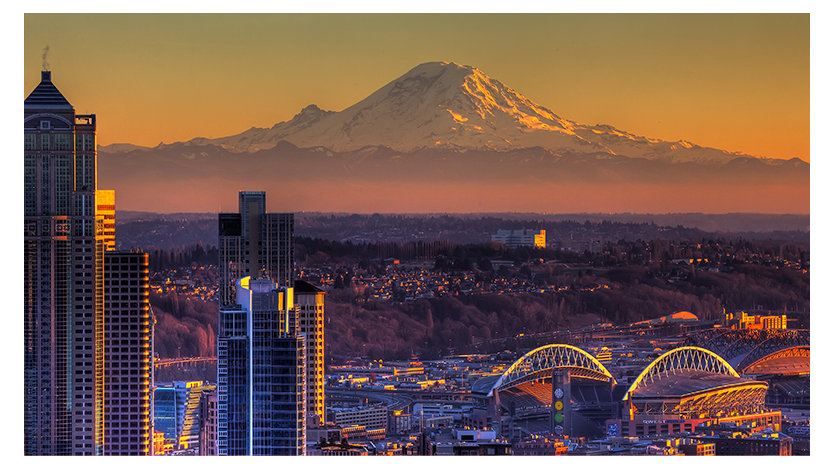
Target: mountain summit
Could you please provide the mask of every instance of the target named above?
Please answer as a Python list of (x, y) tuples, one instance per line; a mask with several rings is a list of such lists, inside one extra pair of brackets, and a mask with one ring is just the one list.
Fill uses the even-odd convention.
[(710, 161), (725, 162), (739, 156), (722, 150), (700, 147), (684, 141), (670, 142), (638, 136), (607, 125), (583, 125), (561, 117), (476, 68), (451, 62), (430, 62), (419, 65), (359, 102), (340, 112), (324, 111), (314, 105), (307, 106), (291, 120), (279, 123), (269, 129), (253, 128), (238, 135), (216, 139), (193, 139), (194, 144), (216, 144), (233, 151), (254, 151), (272, 148), (282, 139), (299, 147), (324, 147), (337, 152), (357, 150), (369, 146), (384, 146), (404, 153), (424, 148), (490, 150), (504, 151), (536, 147), (543, 147), (556, 155), (575, 154), (591, 154), (673, 161)]

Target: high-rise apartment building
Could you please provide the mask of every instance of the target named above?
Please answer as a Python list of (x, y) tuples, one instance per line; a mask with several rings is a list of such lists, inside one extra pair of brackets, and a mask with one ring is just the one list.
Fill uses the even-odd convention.
[(265, 191), (240, 191), (239, 196), (239, 213), (221, 213), (218, 218), (219, 226), (219, 265), (221, 281), (220, 290), (220, 305), (235, 304), (235, 284), (238, 279), (248, 276), (254, 278), (269, 278), (281, 286), (291, 287), (294, 279), (293, 247), (294, 217), (293, 213), (267, 213)]
[(303, 455), (305, 451), (306, 422), (305, 385), (305, 336), (294, 333), (290, 320), (293, 309), (293, 287), (282, 287), (269, 279), (253, 279), (245, 276), (236, 283), (236, 303), (222, 306), (219, 313), (217, 411), (217, 454), (222, 455)]
[(295, 306), (299, 333), (305, 336), (307, 411), (308, 424), (317, 423), (323, 424), (325, 420), (324, 381), (324, 291), (305, 281), (296, 280), (294, 284)]
[(150, 455), (152, 451), (151, 395), (153, 371), (152, 354), (152, 322), (149, 300), (150, 293), (148, 259), (147, 253), (106, 251), (104, 255), (104, 415), (104, 428), (103, 455)]
[(50, 71), (42, 71), (40, 82), (24, 101), (24, 451), (28, 455), (92, 455), (101, 453), (104, 439), (103, 324), (104, 303), (103, 284), (104, 221), (96, 212), (96, 115), (80, 115), (52, 83)]

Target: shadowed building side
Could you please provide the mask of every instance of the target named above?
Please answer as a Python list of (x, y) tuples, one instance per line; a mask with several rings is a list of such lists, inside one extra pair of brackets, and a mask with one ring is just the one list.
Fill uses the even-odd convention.
[(105, 288), (104, 357), (104, 438), (103, 455), (151, 455), (152, 419), (152, 335), (148, 257), (147, 253), (106, 251), (104, 257)]

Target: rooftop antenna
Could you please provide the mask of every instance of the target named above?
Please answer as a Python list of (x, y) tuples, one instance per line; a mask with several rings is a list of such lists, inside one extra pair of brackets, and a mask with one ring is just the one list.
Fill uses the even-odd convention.
[(43, 71), (49, 71), (50, 67), (47, 61), (47, 57), (49, 50), (49, 45), (46, 45), (43, 50), (42, 55), (42, 67)]

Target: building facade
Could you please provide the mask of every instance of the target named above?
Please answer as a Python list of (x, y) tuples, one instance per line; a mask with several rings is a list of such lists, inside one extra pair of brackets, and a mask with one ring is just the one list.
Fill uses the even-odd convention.
[(96, 190), (95, 196), (96, 212), (97, 216), (101, 219), (102, 227), (102, 235), (105, 251), (112, 251), (116, 249), (115, 244), (115, 190)]
[(104, 304), (103, 285), (104, 220), (96, 211), (96, 115), (80, 115), (53, 84), (50, 71), (42, 71), (40, 83), (24, 101), (24, 451), (27, 455), (101, 455), (104, 440), (103, 323)]
[(324, 369), (324, 291), (304, 281), (295, 281), (294, 285), (295, 305), (299, 333), (305, 336), (307, 411), (308, 424), (325, 423)]
[(217, 391), (215, 386), (208, 390), (203, 390), (200, 409), (200, 417), (202, 424), (200, 435), (200, 448), (199, 455), (204, 456), (212, 456), (217, 455), (217, 447), (216, 443), (217, 437)]
[(369, 429), (386, 429), (388, 421), (388, 412), (385, 406), (360, 407), (349, 408), (330, 408), (328, 411), (328, 421), (332, 422), (338, 426), (346, 427), (357, 426), (363, 426)]
[(267, 213), (265, 191), (240, 191), (239, 196), (239, 213), (221, 213), (218, 217), (219, 239), (220, 299), (220, 305), (234, 304), (236, 300), (235, 285), (238, 279), (248, 276), (254, 278), (264, 277), (272, 280), (280, 286), (292, 287), (294, 278), (294, 247), (293, 243), (294, 223), (294, 213)]
[(237, 304), (221, 306), (219, 315), (217, 401), (217, 455), (303, 455), (305, 451), (306, 411), (305, 337), (294, 333), (290, 318), (293, 309), (293, 287), (281, 287), (269, 279), (253, 279), (245, 277), (236, 282)]
[(520, 230), (500, 230), (491, 237), (492, 241), (502, 243), (508, 247), (506, 248), (514, 249), (522, 246), (543, 248), (546, 247), (546, 233), (544, 229), (539, 230), (524, 229)]
[(104, 255), (104, 291), (104, 434), (103, 455), (150, 455), (152, 451), (152, 380), (153, 376), (152, 325), (149, 299), (150, 295), (148, 257), (147, 253), (106, 251)]

